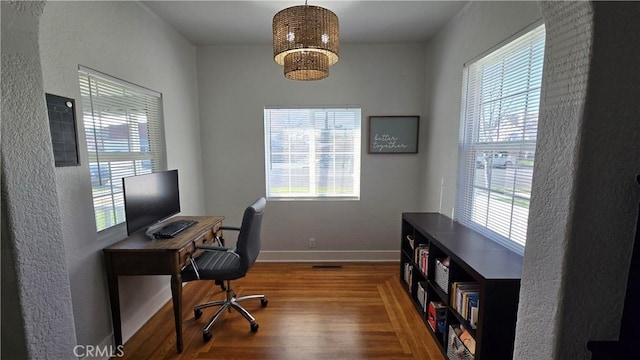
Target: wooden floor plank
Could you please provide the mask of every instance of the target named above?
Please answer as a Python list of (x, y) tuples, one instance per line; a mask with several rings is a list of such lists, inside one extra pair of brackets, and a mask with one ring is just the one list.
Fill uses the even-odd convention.
[(214, 308), (205, 309), (200, 319), (194, 319), (193, 308), (196, 304), (224, 297), (224, 293), (210, 281), (198, 281), (187, 284), (183, 289), (183, 330), (184, 352), (176, 354), (172, 304), (168, 301), (125, 345), (123, 359), (170, 359), (335, 360), (340, 359), (407, 360), (443, 359), (441, 352), (429, 334), (399, 280), (398, 263), (344, 263), (341, 268), (315, 268), (309, 263), (256, 263), (247, 276), (231, 283), (238, 296), (253, 294), (265, 294), (270, 302), (266, 308), (261, 307), (259, 300), (249, 300), (241, 304), (257, 319), (260, 326), (258, 333), (251, 333), (249, 323), (236, 312), (225, 313), (212, 328), (213, 339), (205, 344), (202, 338), (202, 327), (214, 312)]

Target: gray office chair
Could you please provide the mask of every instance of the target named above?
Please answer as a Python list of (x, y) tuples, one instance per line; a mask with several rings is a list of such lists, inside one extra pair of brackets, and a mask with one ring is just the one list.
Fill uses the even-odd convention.
[(264, 295), (254, 295), (237, 297), (231, 286), (231, 281), (244, 277), (255, 262), (261, 248), (261, 225), (266, 203), (265, 198), (260, 197), (253, 204), (246, 208), (240, 228), (223, 226), (221, 230), (239, 231), (236, 248), (200, 245), (196, 247), (204, 251), (200, 256), (191, 259), (191, 263), (182, 270), (182, 281), (209, 280), (225, 281), (226, 300), (213, 301), (198, 305), (194, 309), (194, 315), (197, 320), (202, 314), (202, 309), (213, 306), (220, 306), (203, 330), (203, 338), (206, 343), (212, 336), (209, 330), (225, 309), (234, 309), (250, 322), (251, 331), (256, 332), (259, 326), (254, 317), (237, 302), (252, 299), (260, 299), (262, 307), (267, 306), (268, 302)]

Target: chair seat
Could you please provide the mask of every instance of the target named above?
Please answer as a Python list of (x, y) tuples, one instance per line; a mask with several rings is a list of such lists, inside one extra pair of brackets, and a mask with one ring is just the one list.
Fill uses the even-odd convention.
[[(205, 251), (202, 255), (195, 259), (196, 266), (201, 279), (230, 280), (234, 280), (245, 276), (246, 270), (242, 269), (239, 255), (231, 251)], [(197, 280), (198, 278), (191, 264), (189, 264), (182, 272), (182, 281), (188, 281)]]

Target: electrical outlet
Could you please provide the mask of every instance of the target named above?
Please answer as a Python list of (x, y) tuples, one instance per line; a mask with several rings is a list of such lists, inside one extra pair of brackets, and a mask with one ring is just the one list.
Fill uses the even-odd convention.
[(315, 248), (316, 246), (316, 239), (314, 238), (309, 238), (308, 248)]

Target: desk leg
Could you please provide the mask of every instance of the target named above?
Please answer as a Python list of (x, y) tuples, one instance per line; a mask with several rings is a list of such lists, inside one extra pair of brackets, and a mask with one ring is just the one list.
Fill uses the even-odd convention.
[(176, 342), (177, 352), (180, 353), (183, 351), (182, 326), (181, 309), (182, 311), (182, 282), (180, 273), (171, 275), (171, 287), (173, 304), (174, 312), (174, 316), (176, 332)]
[(122, 338), (121, 319), (119, 299), (118, 277), (113, 274), (110, 268), (107, 268), (107, 277), (109, 294), (111, 311), (112, 319), (113, 330), (115, 345), (118, 346), (122, 345)]

